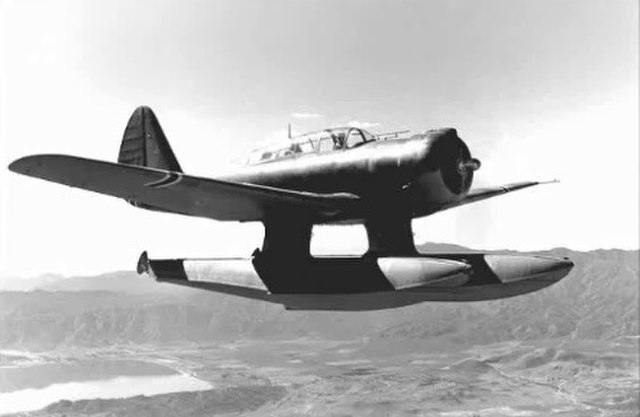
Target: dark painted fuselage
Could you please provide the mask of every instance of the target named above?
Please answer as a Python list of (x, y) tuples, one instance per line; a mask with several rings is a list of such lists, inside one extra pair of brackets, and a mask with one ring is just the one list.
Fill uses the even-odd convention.
[(361, 198), (367, 211), (351, 213), (345, 218), (327, 218), (326, 221), (359, 221), (371, 215), (400, 215), (411, 218), (429, 215), (443, 205), (455, 202), (464, 197), (472, 184), (473, 170), (460, 170), (460, 165), (472, 160), (469, 149), (458, 136), (455, 129), (438, 129), (404, 139), (381, 141), (372, 141), (351, 149), (343, 149), (322, 153), (294, 154), (277, 160), (244, 166), (219, 178), (227, 181), (257, 184), (292, 190), (323, 194), (340, 193), (351, 193)]
[[(14, 172), (124, 199), (139, 208), (229, 221), (262, 221), (265, 231), (262, 247), (255, 250), (249, 259), (149, 259), (146, 252), (141, 255), (137, 270), (161, 281), (283, 304), (287, 309), (340, 310), (365, 310), (396, 307), (427, 301), (464, 301), (496, 299), (530, 292), (550, 285), (564, 277), (573, 267), (571, 260), (530, 255), (468, 253), (452, 254), (420, 254), (414, 246), (411, 219), (463, 204), (538, 184), (529, 182), (469, 192), (475, 170), (480, 167), (454, 129), (432, 130), (409, 138), (383, 141), (355, 127), (327, 129), (293, 138), (284, 145), (263, 149), (249, 156), (250, 161), (260, 160), (215, 179), (201, 178), (184, 174), (153, 112), (145, 106), (136, 109), (125, 129), (117, 164), (66, 155), (32, 155), (13, 162), (9, 167)], [(364, 255), (356, 257), (315, 257), (309, 252), (313, 224), (332, 223), (364, 223), (369, 247)]]

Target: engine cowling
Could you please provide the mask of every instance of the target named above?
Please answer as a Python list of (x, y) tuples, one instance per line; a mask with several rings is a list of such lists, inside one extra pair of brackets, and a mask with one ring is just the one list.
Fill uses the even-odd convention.
[(434, 168), (439, 170), (443, 181), (449, 191), (456, 195), (466, 194), (472, 185), (474, 172), (480, 168), (480, 161), (472, 157), (469, 149), (463, 140), (459, 138), (456, 130), (452, 128), (445, 128), (425, 132), (425, 134), (431, 142), (431, 150), (429, 156), (430, 161)]

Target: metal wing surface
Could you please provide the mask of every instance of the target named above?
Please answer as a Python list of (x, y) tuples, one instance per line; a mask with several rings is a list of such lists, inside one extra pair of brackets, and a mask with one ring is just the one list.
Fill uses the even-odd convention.
[(243, 183), (239, 183), (203, 178), (170, 171), (89, 159), (65, 155), (33, 155), (16, 160), (8, 168), (14, 172), (78, 188), (125, 199), (144, 207), (165, 211), (220, 220), (245, 221), (256, 221), (263, 220), (271, 210), (277, 211), (287, 210), (312, 216), (330, 217), (351, 209), (359, 203), (359, 198), (351, 194), (316, 194)]
[(479, 188), (471, 190), (469, 192), (464, 198), (456, 202), (441, 207), (438, 211), (452, 208), (484, 200), (508, 193), (537, 185), (557, 182), (557, 180), (552, 181), (531, 181), (521, 182), (498, 186), (483, 188)]

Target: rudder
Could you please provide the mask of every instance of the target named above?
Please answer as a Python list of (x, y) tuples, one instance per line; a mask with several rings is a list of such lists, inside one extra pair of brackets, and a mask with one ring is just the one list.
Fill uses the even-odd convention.
[(148, 106), (140, 106), (133, 113), (126, 126), (118, 157), (118, 163), (156, 168), (176, 172), (183, 172), (153, 111)]

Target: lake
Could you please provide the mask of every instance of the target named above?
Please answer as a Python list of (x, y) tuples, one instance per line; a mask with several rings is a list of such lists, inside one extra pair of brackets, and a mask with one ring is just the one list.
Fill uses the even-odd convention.
[(27, 363), (14, 362), (8, 365), (0, 366), (0, 414), (24, 411), (36, 410), (63, 399), (74, 400), (97, 398), (121, 398), (142, 395), (154, 395), (174, 392), (206, 390), (212, 388), (211, 384), (162, 365), (150, 362), (131, 360), (92, 359), (88, 360), (68, 360), (43, 363), (41, 359)]

